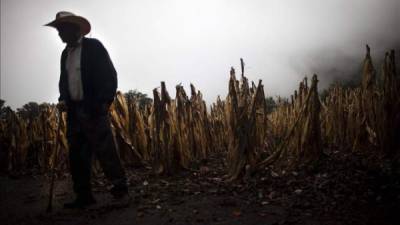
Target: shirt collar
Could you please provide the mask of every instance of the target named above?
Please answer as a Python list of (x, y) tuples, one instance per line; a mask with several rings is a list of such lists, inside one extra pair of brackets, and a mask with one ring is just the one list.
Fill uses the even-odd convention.
[(68, 50), (69, 49), (73, 49), (78, 47), (81, 46), (83, 38), (83, 36), (79, 37), (79, 38), (76, 43), (76, 45), (72, 45), (71, 47), (71, 45), (67, 45)]

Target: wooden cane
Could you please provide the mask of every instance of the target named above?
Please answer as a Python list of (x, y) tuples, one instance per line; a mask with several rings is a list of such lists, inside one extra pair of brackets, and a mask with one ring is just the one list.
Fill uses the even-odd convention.
[(51, 181), (49, 191), (49, 199), (47, 208), (46, 212), (50, 213), (51, 211), (52, 213), (52, 204), (54, 192), (55, 176), (55, 171), (57, 166), (56, 164), (58, 160), (59, 141), (59, 137), (61, 129), (62, 111), (59, 111), (58, 125), (56, 137), (56, 144), (55, 155), (52, 163), (51, 174)]

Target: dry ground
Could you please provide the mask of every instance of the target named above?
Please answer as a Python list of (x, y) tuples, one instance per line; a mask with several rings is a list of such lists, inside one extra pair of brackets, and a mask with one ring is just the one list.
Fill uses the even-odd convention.
[(0, 224), (114, 224), (237, 224), (318, 224), (400, 224), (400, 216), (395, 213), (400, 212), (400, 185), (398, 173), (367, 169), (363, 165), (363, 161), (354, 156), (338, 158), (333, 153), (326, 157), (316, 171), (300, 172), (295, 171), (280, 173), (274, 171), (269, 168), (244, 181), (226, 183), (223, 178), (226, 165), (221, 155), (214, 155), (206, 167), (203, 167), (201, 172), (187, 171), (171, 176), (155, 176), (148, 168), (127, 169), (130, 183), (130, 193), (134, 199), (128, 208), (121, 208), (110, 206), (111, 198), (107, 191), (109, 184), (103, 177), (94, 178), (94, 187), (95, 195), (99, 203), (93, 208), (82, 210), (63, 210), (62, 203), (73, 198), (70, 179), (68, 174), (57, 180), (54, 211), (50, 214), (45, 212), (48, 198), (48, 177), (41, 175), (0, 176)]

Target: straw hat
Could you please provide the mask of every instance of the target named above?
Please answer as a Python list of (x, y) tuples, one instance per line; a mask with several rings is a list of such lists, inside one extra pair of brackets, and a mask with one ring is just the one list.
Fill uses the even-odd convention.
[(81, 33), (83, 36), (89, 33), (91, 29), (91, 26), (89, 22), (86, 18), (79, 16), (76, 15), (70, 12), (63, 11), (56, 13), (56, 19), (47, 24), (44, 25), (46, 26), (50, 26), (56, 28), (61, 24), (64, 23), (72, 23), (78, 25), (80, 28)]

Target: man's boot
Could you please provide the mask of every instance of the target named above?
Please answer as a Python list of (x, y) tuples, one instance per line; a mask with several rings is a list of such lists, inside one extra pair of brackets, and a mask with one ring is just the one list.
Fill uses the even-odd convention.
[(88, 206), (96, 204), (96, 201), (92, 194), (91, 193), (89, 194), (78, 194), (75, 200), (64, 204), (64, 208), (69, 209), (82, 209)]

